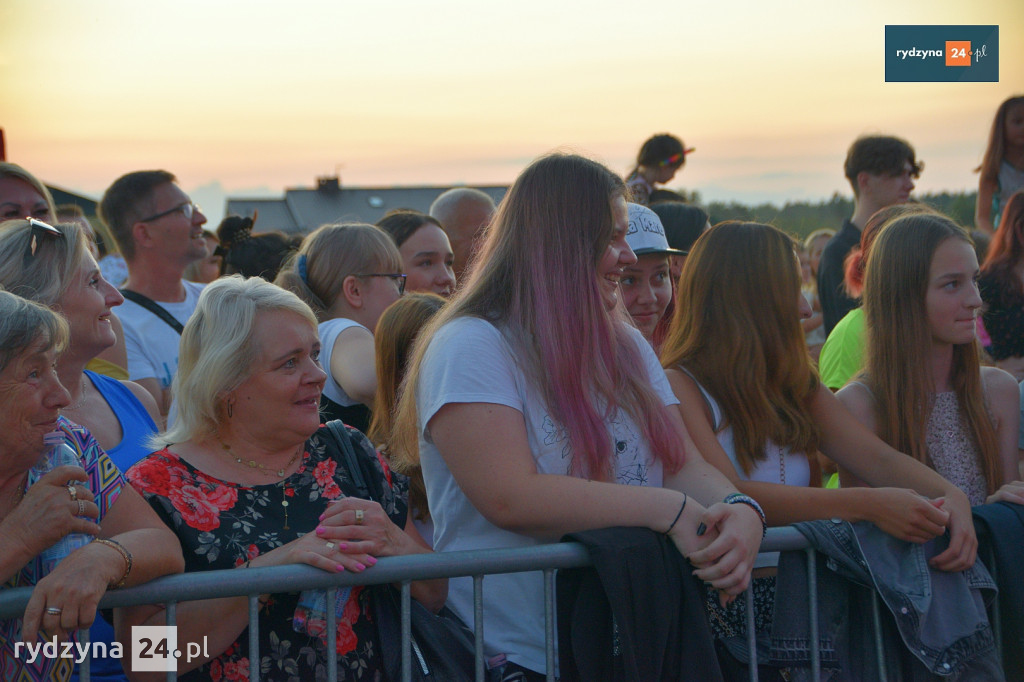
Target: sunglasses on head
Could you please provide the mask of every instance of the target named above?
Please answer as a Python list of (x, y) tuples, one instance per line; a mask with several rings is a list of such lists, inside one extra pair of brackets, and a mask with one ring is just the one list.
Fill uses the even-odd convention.
[(64, 239), (64, 233), (49, 224), (34, 218), (25, 217), (30, 227), (31, 233), (27, 252), (25, 255), (25, 262), (29, 261), (35, 256), (39, 243), (41, 237), (57, 238)]

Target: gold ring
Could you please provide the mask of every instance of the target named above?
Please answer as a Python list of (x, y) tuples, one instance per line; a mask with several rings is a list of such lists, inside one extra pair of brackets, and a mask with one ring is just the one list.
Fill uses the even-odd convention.
[(47, 607), (45, 610), (47, 614), (56, 616), (60, 616), (62, 613), (62, 609), (57, 607)]
[(85, 507), (85, 502), (82, 500), (77, 500), (79, 509), (78, 513), (79, 517), (84, 515)]
[(77, 501), (77, 492), (75, 486), (70, 483), (66, 485), (69, 493), (70, 497), (72, 501)]
[(360, 509), (355, 509), (355, 524), (359, 525), (363, 524), (365, 515), (364, 510)]
[(326, 548), (329, 550), (334, 550), (335, 546), (336, 545), (332, 542), (327, 542), (326, 544)]

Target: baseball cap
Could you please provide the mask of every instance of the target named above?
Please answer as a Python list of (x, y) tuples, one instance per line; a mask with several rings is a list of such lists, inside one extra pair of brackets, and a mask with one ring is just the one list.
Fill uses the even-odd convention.
[(685, 255), (686, 251), (670, 248), (667, 240), (662, 222), (656, 213), (646, 206), (634, 203), (627, 203), (629, 227), (626, 236), (626, 240), (632, 251), (638, 256), (646, 254), (670, 254)]

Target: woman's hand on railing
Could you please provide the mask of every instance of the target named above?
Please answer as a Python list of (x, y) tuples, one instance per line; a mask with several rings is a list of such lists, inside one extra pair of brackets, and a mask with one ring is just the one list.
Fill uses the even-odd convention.
[(703, 536), (710, 539), (710, 543), (687, 556), (698, 569), (694, 574), (731, 598), (737, 596), (748, 587), (755, 558), (759, 550), (763, 534), (762, 520), (755, 510), (746, 504), (731, 504), (717, 503), (704, 512), (699, 521), (707, 528)]
[(339, 572), (349, 570), (354, 570), (354, 561), (350, 567), (341, 560), (337, 543), (328, 541), (311, 531), (299, 538), (278, 548), (252, 559), (250, 563), (251, 567), (262, 567), (293, 564), (307, 564), (329, 572)]
[(953, 489), (946, 496), (936, 501), (942, 503), (942, 508), (950, 513), (949, 522), (950, 545), (946, 550), (930, 560), (930, 565), (939, 570), (950, 572), (962, 571), (972, 566), (976, 558), (978, 544), (969, 499), (960, 489)]
[(1024, 481), (1017, 480), (1005, 484), (986, 499), (986, 504), (998, 502), (1006, 502), (1024, 505)]
[(121, 555), (103, 544), (92, 542), (72, 552), (57, 565), (52, 572), (40, 580), (35, 586), (25, 611), (23, 623), (23, 641), (35, 642), (40, 631), (44, 632), (47, 637), (57, 636), (58, 641), (70, 641), (70, 637), (76, 630), (89, 628), (95, 619), (97, 606), (111, 584), (117, 581), (124, 572), (124, 561)]
[(917, 543), (924, 543), (944, 533), (949, 522), (950, 516), (949, 512), (943, 509), (944, 503), (939, 500), (931, 500), (912, 490), (901, 488), (858, 488), (857, 492), (862, 498), (864, 519), (873, 523), (887, 533), (902, 540)]
[(335, 542), (346, 566), (353, 563), (358, 571), (376, 562), (374, 557), (393, 556), (423, 552), (424, 548), (417, 545), (407, 533), (395, 525), (377, 502), (353, 497), (346, 497), (331, 503), (322, 516), (316, 533), (322, 540)]

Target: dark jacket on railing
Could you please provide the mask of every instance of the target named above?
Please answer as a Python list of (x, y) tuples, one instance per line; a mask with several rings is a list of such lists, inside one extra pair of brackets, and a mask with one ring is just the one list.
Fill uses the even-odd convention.
[(704, 609), (700, 584), (691, 574), (693, 568), (667, 536), (646, 529), (620, 527), (571, 534), (562, 539), (586, 545), (594, 566), (560, 570), (557, 575), (558, 627), (560, 677), (562, 681), (675, 681), (714, 682), (722, 679)]
[[(993, 633), (986, 614), (985, 601), (995, 598), (995, 584), (981, 562), (960, 573), (941, 572), (928, 566), (928, 560), (948, 547), (947, 538), (938, 538), (922, 545), (897, 540), (866, 521), (855, 524), (837, 520), (798, 523), (794, 525), (824, 557), (817, 562), (820, 648), (824, 667), (840, 666), (840, 680), (878, 680), (871, 617), (875, 591), (882, 599), (882, 620), (888, 671), (902, 670), (904, 680), (932, 680), (936, 674), (958, 680), (1004, 680), (995, 651)], [(807, 564), (802, 552), (788, 552), (781, 556), (777, 586), (771, 656), (774, 662), (799, 668), (794, 679), (811, 679), (804, 667), (810, 659), (808, 649)]]
[(1014, 682), (1024, 682), (1024, 506), (1000, 502), (974, 507), (973, 511), (979, 542), (979, 557), (995, 559), (992, 567), (1000, 592), (998, 602), (1001, 626), (1003, 666), (1007, 680)]

